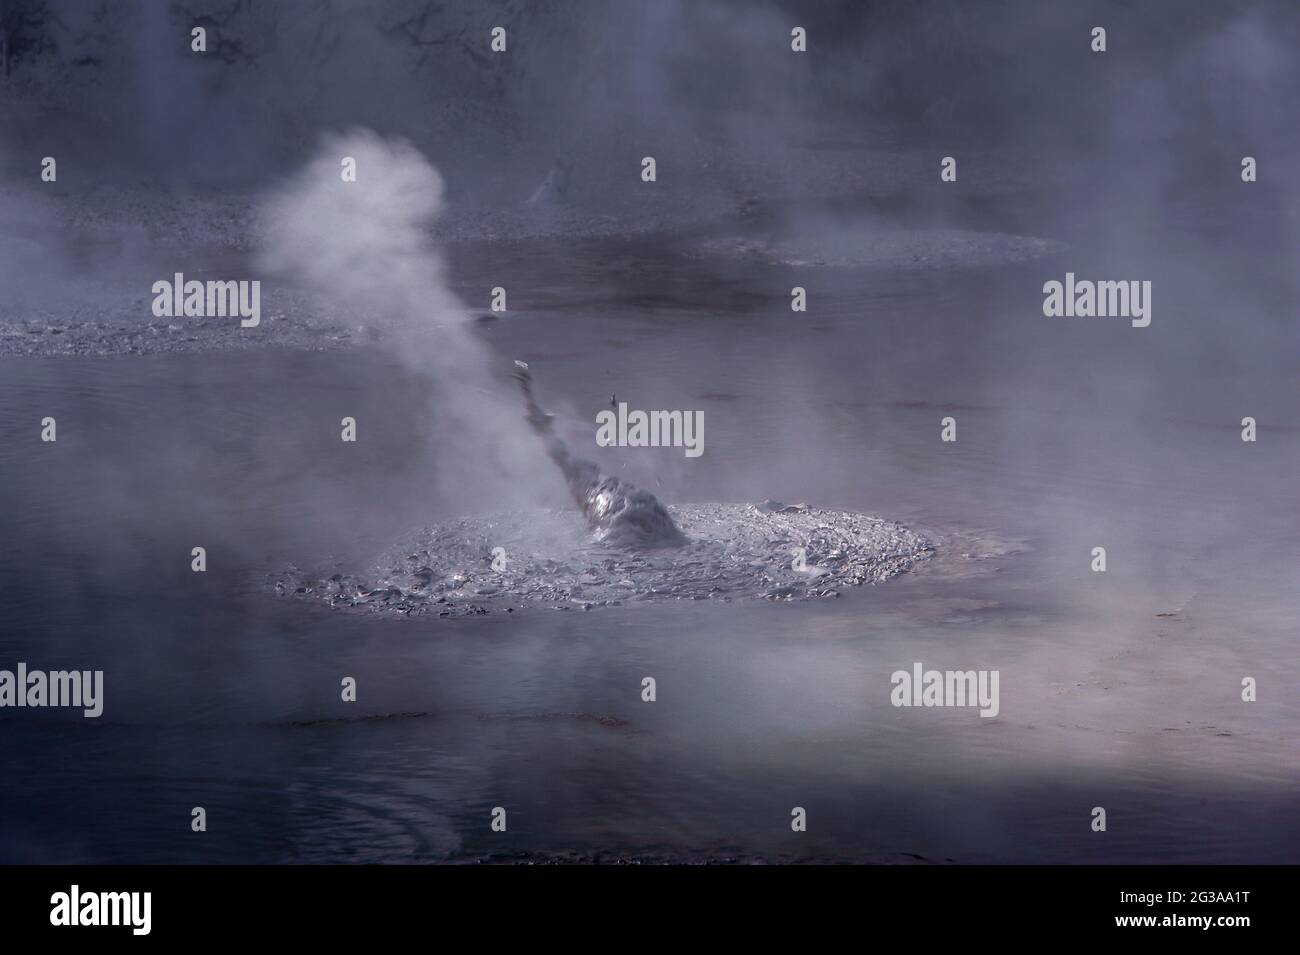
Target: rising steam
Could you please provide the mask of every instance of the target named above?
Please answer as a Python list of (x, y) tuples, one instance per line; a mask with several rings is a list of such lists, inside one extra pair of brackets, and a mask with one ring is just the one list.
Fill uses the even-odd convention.
[[(427, 418), (431, 437), (439, 446), (437, 479), (446, 489), (486, 491), (496, 499), (519, 498), (523, 475), (539, 461), (538, 446), (522, 421), (521, 413), (491, 373), (492, 354), (474, 334), (469, 312), (448, 287), (445, 264), (428, 229), (443, 207), (444, 183), (440, 174), (419, 151), (403, 140), (387, 140), (366, 129), (325, 137), (316, 157), (263, 205), (267, 239), (260, 263), (267, 270), (315, 290), (383, 330), (382, 344), (433, 382), (433, 404)], [(356, 181), (343, 180), (344, 159), (355, 159)]]

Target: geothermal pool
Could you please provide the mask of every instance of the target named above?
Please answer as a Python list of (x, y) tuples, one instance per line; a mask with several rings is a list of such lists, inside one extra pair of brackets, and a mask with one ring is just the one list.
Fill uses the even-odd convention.
[[(1066, 270), (1053, 260), (990, 271), (856, 274), (701, 258), (663, 246), (522, 244), (452, 249), (452, 278), (468, 302), (510, 262), (518, 307), (479, 329), (503, 365), (518, 355), (544, 373), (559, 416), (589, 422), (614, 391), (649, 408), (690, 401), (709, 417), (709, 451), (695, 462), (645, 449), (610, 449), (601, 462), (656, 492), (697, 534), (715, 502), (806, 501), (832, 514), (878, 515), (897, 540), (833, 599), (761, 599), (764, 588), (823, 585), (794, 575), (780, 534), (743, 545), (765, 563), (744, 570), (734, 599), (630, 599), (581, 612), (577, 590), (498, 602), (514, 612), (405, 614), (276, 592), (272, 582), (294, 565), (358, 578), (395, 567), (405, 595), (442, 529), (465, 527), (465, 564), (490, 558), (500, 489), (428, 480), (470, 449), (464, 437), (428, 429), (428, 383), (379, 347), (0, 360), (6, 505), (0, 511), (0, 652), (4, 660), (105, 669), (105, 717), (38, 720), (0, 738), (0, 766), (22, 786), (0, 787), (0, 854), (6, 861), (418, 861), (499, 858), (851, 859), (884, 861), (1297, 862), (1295, 653), (1294, 394), (1258, 361), (1284, 360), (1288, 331), (1278, 324), (1272, 356), (1218, 375), (1213, 390), (1194, 383), (1219, 326), (1213, 303), (1169, 281), (1148, 338), (1116, 326), (1053, 324), (1041, 315), (1041, 281)], [(928, 667), (1001, 669), (1001, 714), (893, 708), (889, 675), (918, 661)], [(526, 529), (578, 537), (568, 573), (581, 590), (656, 589), (655, 574), (582, 549), (583, 525), (539, 450), (534, 505), (559, 523)], [(547, 579), (528, 562), (562, 556), (506, 542), (507, 595)], [(1243, 449), (1236, 424), (1248, 407), (1270, 439)], [(486, 820), (493, 805), (510, 809), (510, 843), (494, 839)], [(790, 285), (816, 287), (808, 315), (791, 316)], [(1112, 817), (1104, 842), (1088, 829), (1089, 809), (1104, 802)], [(1257, 675), (1261, 702), (1243, 707), (1237, 680)], [(1089, 551), (1100, 542), (1111, 554), (1107, 574), (1089, 572)], [(43, 415), (59, 417), (57, 445), (35, 441)], [(189, 809), (206, 807), (210, 831), (190, 839)], [(338, 441), (342, 415), (362, 424), (355, 447)], [(207, 547), (208, 572), (190, 572), (191, 547)], [(958, 441), (939, 441), (939, 419), (956, 416)], [(808, 809), (808, 832), (789, 831), (794, 805)], [(342, 678), (356, 679), (357, 702), (340, 702)], [(808, 564), (834, 564), (830, 552), (808, 546)], [(657, 701), (642, 702), (643, 678), (656, 679)], [(744, 510), (712, 512), (741, 528)], [(1106, 252), (1073, 255), (1079, 271)]]

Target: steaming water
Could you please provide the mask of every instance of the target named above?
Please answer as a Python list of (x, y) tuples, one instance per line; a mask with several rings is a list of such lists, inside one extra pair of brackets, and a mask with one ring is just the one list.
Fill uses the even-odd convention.
[[(1045, 279), (1114, 266), (1104, 253), (971, 273), (818, 272), (679, 256), (655, 244), (469, 247), (452, 254), (457, 291), (475, 302), (509, 263), (512, 311), (480, 329), (498, 357), (527, 359), (565, 413), (589, 422), (614, 392), (632, 407), (704, 409), (707, 453), (691, 462), (669, 449), (638, 449), (600, 459), (674, 503), (792, 499), (1005, 541), (961, 573), (916, 571), (824, 602), (647, 604), (571, 614), (541, 609), (458, 619), (382, 619), (269, 596), (260, 581), (289, 562), (367, 561), (419, 526), (494, 509), (491, 492), (434, 489), (429, 465), (474, 452), (473, 433), (427, 441), (428, 380), (382, 352), (253, 352), (0, 363), (5, 503), (0, 510), (0, 664), (105, 669), (106, 711), (98, 722), (51, 711), (7, 711), (0, 741), (0, 857), (5, 861), (420, 861), (510, 853), (972, 861), (1298, 861), (1295, 464), (1294, 313), (1267, 309), (1269, 269), (1228, 317), (1210, 255), (1187, 249), (1176, 274), (1147, 271), (1157, 287), (1153, 327), (1043, 319), (1039, 289)], [(1000, 669), (1002, 713), (891, 708), (889, 675), (916, 662), (942, 669)], [(564, 493), (538, 449), (539, 496), (558, 506)], [(791, 285), (816, 287), (806, 316), (788, 311)], [(1243, 445), (1237, 422), (1247, 413), (1261, 421), (1261, 441)], [(57, 445), (36, 440), (43, 415), (59, 419)], [(207, 546), (209, 573), (190, 573), (190, 547)], [(358, 418), (358, 444), (339, 442), (341, 416)], [(938, 441), (940, 417), (957, 417), (958, 443)], [(492, 806), (508, 808), (508, 834), (488, 830)], [(1259, 703), (1238, 701), (1244, 675), (1259, 680)], [(1109, 572), (1091, 574), (1089, 551), (1107, 546)], [(808, 809), (809, 832), (790, 832), (790, 808)], [(1088, 830), (1094, 805), (1109, 810), (1108, 833)], [(189, 831), (191, 807), (207, 808), (209, 832)], [(339, 702), (341, 677), (357, 678), (358, 702)], [(658, 702), (640, 701), (642, 677), (657, 679)], [(1249, 342), (1235, 340), (1229, 322), (1250, 323)]]

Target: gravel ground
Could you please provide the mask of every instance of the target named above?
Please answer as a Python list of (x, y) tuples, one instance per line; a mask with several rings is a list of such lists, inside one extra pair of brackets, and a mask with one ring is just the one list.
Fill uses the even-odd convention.
[[(851, 512), (766, 502), (762, 505), (708, 503), (668, 507), (691, 542), (684, 547), (642, 551), (612, 549), (592, 542), (574, 512), (553, 510), (466, 518), (427, 529), (380, 559), (368, 572), (338, 566), (311, 573), (294, 567), (267, 580), (280, 595), (324, 602), (334, 608), (381, 614), (462, 616), (540, 606), (566, 610), (588, 610), (643, 601), (760, 599), (790, 601), (838, 597), (843, 589), (887, 580), (935, 553), (929, 541), (899, 524)], [(504, 550), (504, 565), (499, 572), (492, 567), (495, 548)], [(804, 553), (804, 570), (794, 569), (797, 548)]]
[(151, 311), (152, 295), (141, 293), (141, 287), (106, 289), (99, 304), (74, 303), (62, 308), (0, 305), (0, 356), (100, 356), (189, 352), (233, 351), (250, 348), (283, 347), (307, 350), (326, 350), (377, 341), (379, 328), (360, 316), (335, 307), (320, 296), (267, 284), (262, 287), (260, 326), (242, 329), (238, 318), (188, 316), (156, 319)]
[[(562, 241), (662, 236), (682, 241), (686, 255), (789, 265), (904, 269), (985, 266), (1024, 261), (1059, 250), (1059, 243), (1029, 236), (938, 225), (912, 229), (906, 222), (862, 232), (813, 229), (766, 236), (751, 235), (753, 224), (804, 211), (936, 194), (939, 158), (934, 148), (900, 144), (863, 132), (847, 139), (844, 130), (811, 122), (756, 150), (689, 133), (659, 138), (657, 182), (641, 183), (636, 136), (610, 153), (574, 154), (561, 191), (541, 187), (556, 174), (549, 150), (518, 147), (469, 166), (454, 158), (435, 157), (448, 187), (447, 205), (430, 230), (439, 244), (468, 244), (540, 239)], [(116, 355), (225, 350), (272, 346), (317, 350), (368, 342), (378, 337), (373, 320), (345, 312), (313, 292), (263, 282), (262, 325), (247, 330), (227, 318), (154, 318), (151, 283), (179, 268), (190, 278), (246, 278), (265, 237), (260, 211), (266, 194), (245, 189), (188, 189), (150, 185), (110, 186), (78, 181), (15, 189), (0, 208), (0, 266), (12, 279), (0, 287), (0, 356)], [(1024, 170), (1052, 169), (987, 150), (963, 159), (961, 186), (938, 195), (1006, 198), (1044, 187), (1046, 171), (1026, 183)]]

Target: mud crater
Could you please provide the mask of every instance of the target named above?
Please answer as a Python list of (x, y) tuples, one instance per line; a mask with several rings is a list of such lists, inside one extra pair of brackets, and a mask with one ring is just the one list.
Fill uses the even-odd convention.
[(932, 557), (936, 550), (928, 539), (900, 524), (859, 513), (767, 501), (760, 505), (709, 503), (669, 506), (670, 514), (690, 540), (685, 546), (647, 550), (620, 549), (594, 540), (569, 509), (514, 512), (458, 519), (420, 531), (364, 572), (338, 565), (311, 572), (294, 566), (270, 577), (268, 583), (283, 597), (322, 602), (343, 611), (400, 615), (461, 616), (539, 607), (581, 611), (650, 601), (763, 599), (788, 602), (838, 597), (844, 589), (885, 581)]

